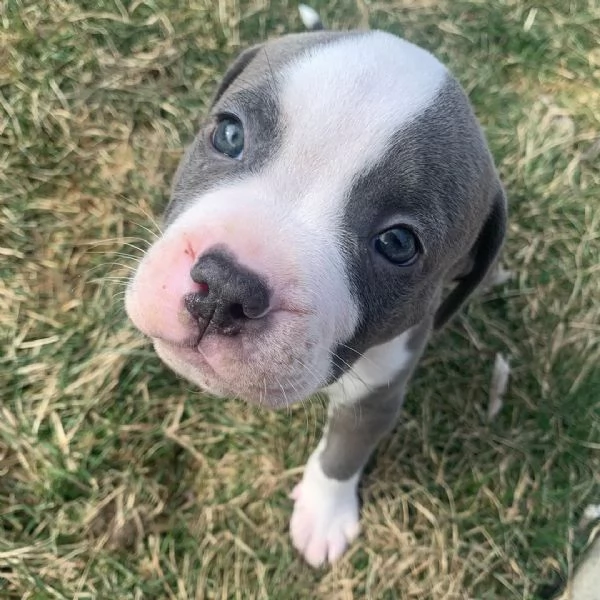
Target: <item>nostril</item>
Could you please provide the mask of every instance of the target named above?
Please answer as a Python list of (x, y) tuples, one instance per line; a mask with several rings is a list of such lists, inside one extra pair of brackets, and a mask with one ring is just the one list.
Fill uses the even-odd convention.
[(215, 304), (207, 299), (206, 296), (199, 292), (193, 292), (195, 293), (190, 293), (184, 296), (184, 304), (186, 309), (190, 314), (190, 315), (196, 319), (209, 319), (215, 311)]
[(201, 296), (204, 297), (208, 296), (210, 289), (208, 283), (204, 281), (202, 281), (197, 283), (198, 287), (197, 293)]
[(255, 320), (264, 317), (268, 311), (268, 307), (264, 304), (258, 305), (242, 303), (233, 303), (228, 307), (229, 316), (235, 320), (242, 320), (251, 319)]
[(257, 320), (263, 318), (269, 311), (269, 300), (268, 296), (259, 295), (250, 299), (242, 305), (242, 311), (245, 318)]
[(235, 320), (245, 319), (247, 316), (244, 311), (243, 305), (239, 303), (235, 303), (230, 306), (229, 311), (230, 316)]

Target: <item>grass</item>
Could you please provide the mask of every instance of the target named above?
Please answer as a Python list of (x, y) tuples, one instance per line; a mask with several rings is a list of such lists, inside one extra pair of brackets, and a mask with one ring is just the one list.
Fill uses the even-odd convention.
[[(284, 413), (261, 412), (237, 402), (208, 398), (168, 372), (127, 322), (122, 307), (123, 283), (167, 198), (171, 175), (225, 66), (242, 46), (301, 27), (293, 3), (264, 0), (73, 0), (1, 0), (0, 13), (0, 596), (7, 599), (368, 598), (468, 599), (548, 598), (569, 575), (598, 528), (580, 521), (585, 505), (600, 502), (600, 167), (600, 54), (597, 46), (600, 6), (592, 1), (385, 0), (374, 2), (332, 0), (318, 4), (325, 22), (339, 29), (368, 25), (398, 33), (430, 49), (451, 66), (468, 91), (484, 126), (511, 199), (511, 223), (504, 264), (516, 275), (507, 285), (477, 299), (430, 347), (411, 388), (401, 426), (381, 445), (362, 483), (364, 534), (334, 570), (311, 571), (292, 551), (286, 531), (292, 503), (286, 498), (319, 434), (325, 416), (319, 403)], [(485, 418), (489, 380), (495, 352), (509, 354), (514, 372), (502, 412), (491, 424)]]

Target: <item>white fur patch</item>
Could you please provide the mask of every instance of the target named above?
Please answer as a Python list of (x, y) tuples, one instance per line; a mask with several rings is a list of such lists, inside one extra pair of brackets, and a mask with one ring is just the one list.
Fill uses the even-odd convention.
[(412, 328), (388, 342), (368, 349), (361, 358), (356, 361), (350, 370), (345, 373), (342, 377), (325, 389), (329, 397), (333, 410), (336, 405), (351, 404), (366, 396), (374, 389), (389, 384), (400, 371), (407, 366), (414, 354), (407, 345), (411, 335)]
[(411, 122), (431, 104), (446, 80), (447, 70), (435, 57), (424, 50), (390, 34), (374, 31), (313, 48), (291, 63), (278, 78), (281, 91), (280, 108), (284, 131), (281, 155), (273, 164), (270, 172), (284, 193), (281, 197), (286, 203), (301, 192), (301, 201), (295, 205), (295, 211), (306, 223), (315, 228), (332, 230), (340, 226), (347, 194), (356, 176), (381, 159), (397, 131)]
[(293, 544), (311, 566), (317, 567), (326, 562), (332, 563), (342, 556), (348, 546), (359, 533), (359, 509), (357, 491), (359, 473), (346, 481), (339, 481), (326, 476), (319, 463), (319, 456), (323, 447), (322, 441), (307, 463), (302, 481), (296, 486), (291, 495), (295, 503), (290, 525), (290, 532)]

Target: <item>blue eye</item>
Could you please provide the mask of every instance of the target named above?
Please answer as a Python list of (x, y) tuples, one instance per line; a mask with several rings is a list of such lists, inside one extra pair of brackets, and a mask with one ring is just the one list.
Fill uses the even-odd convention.
[(244, 132), (242, 124), (238, 119), (232, 116), (221, 116), (218, 121), (212, 136), (212, 144), (217, 151), (231, 158), (240, 159), (244, 148)]
[(394, 227), (379, 234), (375, 239), (375, 250), (392, 263), (399, 266), (407, 266), (413, 263), (416, 259), (419, 253), (419, 245), (416, 237), (412, 231), (405, 227)]

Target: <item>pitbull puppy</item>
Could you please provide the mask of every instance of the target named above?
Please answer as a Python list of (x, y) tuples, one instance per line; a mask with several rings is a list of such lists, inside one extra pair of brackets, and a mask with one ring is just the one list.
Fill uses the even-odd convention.
[[(321, 31), (290, 35), (249, 48), (239, 56), (219, 84), (209, 115), (178, 167), (161, 235), (142, 260), (127, 290), (126, 309), (135, 326), (151, 339), (160, 358), (177, 373), (215, 395), (241, 398), (268, 407), (283, 407), (302, 400), (322, 389), (330, 398), (328, 421), (321, 442), (308, 460), (302, 480), (291, 493), (294, 503), (290, 529), (293, 544), (313, 567), (338, 559), (359, 531), (358, 481), (363, 467), (379, 440), (392, 428), (402, 404), (406, 384), (433, 330), (442, 327), (483, 280), (502, 246), (506, 225), (506, 198), (485, 141), (464, 91), (443, 65), (427, 51), (383, 31), (340, 32)], [(319, 30), (321, 21), (305, 8), (304, 21)], [(443, 297), (446, 284), (454, 287)]]

